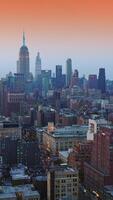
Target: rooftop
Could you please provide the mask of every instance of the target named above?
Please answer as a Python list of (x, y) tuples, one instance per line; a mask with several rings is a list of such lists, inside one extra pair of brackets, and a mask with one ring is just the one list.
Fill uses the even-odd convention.
[(31, 197), (35, 197), (39, 196), (39, 195), (38, 191), (35, 190), (33, 185), (31, 184), (27, 184), (25, 185), (21, 185), (14, 187), (16, 194), (18, 192), (22, 192), (24, 196), (25, 197), (29, 197), (27, 196)]
[(36, 198), (40, 196), (38, 192), (38, 191), (35, 190), (32, 184), (28, 184), (24, 185), (20, 185), (15, 187), (9, 186), (1, 186), (0, 191), (0, 199), (4, 199), (4, 200), (8, 198), (8, 199), (12, 199), (15, 198), (16, 200), (16, 195), (19, 191), (19, 193), (23, 193), (24, 197), (31, 197)]
[(86, 137), (86, 134), (88, 130), (88, 126), (83, 125), (81, 126), (77, 125), (74, 125), (70, 126), (66, 126), (62, 128), (56, 128), (53, 132), (49, 132), (47, 133), (52, 134), (53, 137)]
[(11, 186), (1, 186), (0, 189), (0, 199), (4, 199), (4, 200), (8, 198), (10, 199), (15, 198), (16, 198), (16, 196), (14, 188)]
[(70, 167), (65, 164), (65, 165), (56, 166), (50, 170), (52, 171), (59, 172), (64, 173), (62, 172), (67, 173), (73, 173), (71, 174), (75, 173), (73, 174), (78, 174), (78, 171), (75, 167), (74, 169)]
[(11, 168), (10, 174), (12, 178), (12, 180), (26, 179), (30, 179), (30, 177), (29, 176), (25, 174), (25, 169), (27, 168), (23, 165), (19, 165), (16, 167)]
[(105, 191), (111, 195), (112, 197), (113, 195), (113, 185), (109, 185), (104, 187)]
[(47, 176), (36, 176), (35, 180), (40, 181), (47, 181)]
[(64, 157), (67, 158), (68, 158), (69, 154), (69, 151), (59, 151), (59, 155)]

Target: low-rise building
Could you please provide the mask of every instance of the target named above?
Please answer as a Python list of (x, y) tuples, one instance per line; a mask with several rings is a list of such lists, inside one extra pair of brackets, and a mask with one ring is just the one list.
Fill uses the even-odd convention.
[(27, 184), (25, 185), (20, 185), (15, 187), (9, 186), (1, 186), (0, 189), (0, 200), (40, 200), (40, 196), (38, 192), (38, 191), (35, 190), (32, 184)]
[(13, 187), (11, 186), (0, 186), (0, 200), (17, 200), (15, 191)]
[(82, 126), (77, 125), (73, 125), (71, 126), (66, 126), (62, 128), (54, 128), (54, 130), (46, 129), (45, 130), (43, 136), (43, 143), (44, 145), (47, 150), (52, 152), (53, 153), (58, 153), (60, 151), (66, 151), (71, 148), (75, 147), (78, 142), (86, 140), (87, 130), (88, 130), (88, 126), (86, 126), (82, 125)]
[(24, 167), (26, 166), (19, 164), (21, 165), (19, 165), (16, 167), (11, 168), (10, 173), (11, 178), (12, 182), (12, 186), (13, 184), (14, 186), (17, 185), (21, 185), (25, 184), (30, 183), (30, 176), (27, 175), (26, 171), (27, 167)]
[(25, 185), (21, 185), (14, 187), (17, 198), (17, 199), (22, 200), (40, 200), (40, 196), (39, 192), (35, 190), (34, 186), (31, 184), (27, 184)]

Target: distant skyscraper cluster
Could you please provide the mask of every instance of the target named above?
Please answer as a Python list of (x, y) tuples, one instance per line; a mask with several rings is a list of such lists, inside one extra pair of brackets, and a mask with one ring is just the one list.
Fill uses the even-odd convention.
[[(56, 65), (56, 75), (55, 77), (50, 75), (52, 74), (51, 70), (42, 70), (42, 64), (40, 54), (40, 52), (38, 52), (36, 57), (35, 64), (35, 77), (34, 79), (36, 83), (38, 88), (43, 94), (44, 95), (46, 95), (49, 89), (55, 88), (57, 89), (61, 89), (65, 87), (73, 87), (74, 85), (79, 86), (84, 85), (83, 88), (88, 89), (86, 88), (93, 89), (98, 89), (104, 94), (106, 91), (106, 83), (105, 70), (104, 68), (100, 68), (99, 70), (99, 74), (98, 79), (96, 74), (90, 74), (88, 80), (88, 81), (84, 79), (84, 80), (79, 78), (79, 73), (77, 69), (76, 68), (73, 73), (73, 69), (71, 57), (66, 60), (66, 74), (63, 74), (62, 71), (62, 65)], [(32, 73), (31, 75), (30, 70), (29, 51), (27, 45), (26, 47), (25, 35), (23, 32), (23, 43), (20, 49), (19, 55), (19, 59), (17, 62), (17, 74), (21, 74), (22, 75), (18, 75), (18, 77), (23, 75), (26, 82), (30, 81), (33, 78)], [(82, 82), (83, 80), (83, 84)]]

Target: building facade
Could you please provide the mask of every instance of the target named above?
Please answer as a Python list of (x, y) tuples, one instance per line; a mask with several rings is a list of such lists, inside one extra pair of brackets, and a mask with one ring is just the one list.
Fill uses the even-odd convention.
[(75, 169), (70, 168), (65, 166), (59, 166), (59, 167), (51, 169), (48, 173), (47, 178), (47, 200), (77, 200), (78, 198), (78, 183), (79, 185), (78, 171)]
[(90, 165), (89, 163), (85, 163), (84, 174), (85, 172), (85, 183), (86, 187), (101, 193), (103, 190), (104, 186), (113, 184), (113, 127), (103, 127), (98, 130), (97, 134), (94, 135), (94, 140), (92, 150), (91, 161)]
[(67, 58), (66, 65), (66, 84), (69, 88), (70, 82), (71, 84), (72, 71), (72, 61), (70, 57), (68, 60)]
[(45, 148), (50, 151), (54, 153), (55, 154), (59, 152), (60, 151), (65, 151), (71, 148), (74, 148), (79, 141), (87, 140), (86, 139), (86, 135), (88, 127), (86, 126), (72, 125), (74, 126), (67, 126), (63, 128), (57, 128), (54, 130), (48, 130), (44, 131), (43, 138), (43, 143)]
[(19, 61), (18, 66), (19, 64), (18, 69), (18, 73), (24, 74), (25, 80), (28, 80), (29, 78), (30, 67), (29, 60), (29, 52), (27, 47), (25, 43), (25, 36), (23, 32), (23, 44), (21, 48), (20, 47), (19, 57)]

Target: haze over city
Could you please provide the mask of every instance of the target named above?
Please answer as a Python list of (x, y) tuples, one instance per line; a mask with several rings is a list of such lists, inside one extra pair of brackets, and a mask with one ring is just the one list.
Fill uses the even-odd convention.
[(55, 64), (62, 64), (65, 73), (65, 62), (68, 57), (71, 57), (73, 62), (73, 69), (77, 67), (80, 72), (80, 75), (92, 73), (98, 73), (98, 67), (106, 67), (106, 77), (112, 79), (113, 53), (113, 0), (44, 0), (9, 0), (0, 0), (0, 58), (1, 77), (10, 71), (15, 72), (16, 70), (16, 62), (18, 58), (19, 49), (22, 44), (22, 32), (25, 31), (26, 35), (26, 45), (28, 46), (30, 54), (30, 70), (34, 75), (35, 63), (35, 58), (38, 51), (40, 51), (42, 60), (42, 68), (46, 69), (51, 68), (54, 72)]

